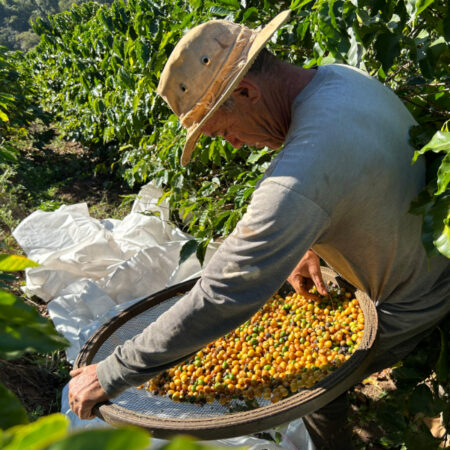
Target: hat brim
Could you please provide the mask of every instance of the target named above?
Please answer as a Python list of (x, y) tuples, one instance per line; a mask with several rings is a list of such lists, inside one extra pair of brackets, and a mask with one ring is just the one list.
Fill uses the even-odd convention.
[(289, 18), (291, 11), (287, 10), (280, 13), (265, 26), (256, 36), (249, 50), (246, 63), (232, 80), (226, 89), (213, 106), (203, 118), (200, 122), (189, 128), (181, 159), (182, 166), (186, 166), (189, 162), (198, 140), (202, 133), (201, 130), (204, 125), (212, 116), (217, 110), (231, 95), (250, 68), (259, 53), (265, 46), (267, 42), (271, 37)]

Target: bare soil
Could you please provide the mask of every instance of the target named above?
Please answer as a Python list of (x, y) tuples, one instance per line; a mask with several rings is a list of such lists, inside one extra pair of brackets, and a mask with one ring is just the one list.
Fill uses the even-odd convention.
[(359, 448), (379, 450), (386, 448), (373, 443), (384, 435), (384, 431), (375, 420), (372, 420), (368, 414), (368, 420), (361, 420), (364, 415), (364, 410), (369, 409), (375, 403), (389, 392), (397, 389), (391, 375), (393, 370), (389, 368), (377, 373), (375, 373), (354, 387), (350, 395), (350, 419), (353, 425), (352, 426), (355, 444)]

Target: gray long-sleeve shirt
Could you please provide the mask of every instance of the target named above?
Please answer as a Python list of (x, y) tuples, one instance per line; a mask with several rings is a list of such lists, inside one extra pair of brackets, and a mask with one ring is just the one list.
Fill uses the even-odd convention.
[(139, 384), (176, 363), (250, 318), (281, 285), (307, 250), (311, 247), (346, 280), (369, 294), (377, 304), (380, 326), (380, 348), (387, 351), (433, 325), (449, 311), (450, 283), (449, 260), (442, 257), (427, 258), (421, 243), (421, 219), (408, 213), (410, 203), (424, 185), (425, 173), (423, 160), (411, 165), (413, 152), (408, 143), (408, 130), (415, 122), (400, 100), (385, 86), (360, 71), (346, 66), (333, 65), (319, 67), (316, 75), (295, 100), (292, 107), (292, 120), (283, 150), (276, 157), (253, 195), (247, 212), (234, 231), (223, 243), (203, 272), (202, 277), (191, 291), (139, 335), (117, 348), (111, 356), (98, 364), (97, 372), (101, 385), (111, 397), (130, 386)]

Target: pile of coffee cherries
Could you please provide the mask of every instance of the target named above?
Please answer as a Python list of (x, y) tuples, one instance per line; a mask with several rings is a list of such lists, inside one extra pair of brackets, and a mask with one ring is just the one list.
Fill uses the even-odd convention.
[[(211, 343), (184, 363), (176, 366), (158, 375), (142, 386), (154, 394), (168, 396), (175, 402), (210, 403), (217, 401), (224, 405), (234, 399), (247, 400), (262, 398), (275, 402), (306, 388), (310, 388), (348, 360), (358, 346), (363, 334), (364, 316), (356, 299), (342, 288), (332, 288), (328, 297), (317, 295), (304, 296), (294, 293), (283, 297), (275, 295), (249, 320), (233, 331)], [(312, 294), (317, 292), (313, 287)]]

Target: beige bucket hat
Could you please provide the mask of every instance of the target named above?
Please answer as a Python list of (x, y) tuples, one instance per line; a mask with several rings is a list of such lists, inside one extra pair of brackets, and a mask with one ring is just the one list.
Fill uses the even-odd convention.
[(161, 75), (157, 91), (165, 100), (187, 130), (187, 137), (180, 163), (184, 166), (190, 161), (192, 153), (201, 134), (202, 127), (231, 94), (250, 68), (259, 53), (273, 34), (277, 30), (287, 21), (290, 15), (290, 9), (280, 13), (266, 26), (259, 31), (252, 30), (244, 26), (224, 20), (212, 20), (193, 28), (185, 34), (174, 49), (167, 62)]

